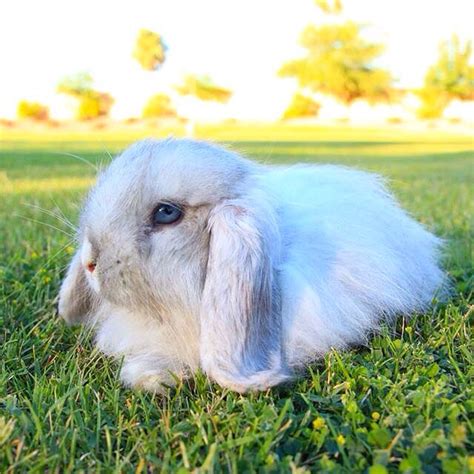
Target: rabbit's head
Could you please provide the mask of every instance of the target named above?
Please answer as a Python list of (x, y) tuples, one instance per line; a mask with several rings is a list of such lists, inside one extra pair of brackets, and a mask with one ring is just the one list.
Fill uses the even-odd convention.
[(258, 189), (258, 166), (229, 151), (201, 142), (171, 139), (163, 141), (141, 141), (132, 146), (116, 159), (99, 177), (86, 202), (80, 221), (79, 248), (71, 263), (60, 292), (59, 312), (69, 323), (79, 323), (91, 317), (102, 302), (166, 322), (176, 314), (196, 317), (200, 325), (201, 362), (205, 371), (212, 372), (216, 379), (248, 377), (257, 372), (266, 374), (280, 364), (280, 344), (279, 301), (275, 271), (279, 238), (274, 211), (267, 194)]

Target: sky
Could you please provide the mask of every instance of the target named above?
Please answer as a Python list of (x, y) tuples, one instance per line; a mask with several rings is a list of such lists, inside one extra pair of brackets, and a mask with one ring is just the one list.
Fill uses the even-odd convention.
[[(284, 62), (305, 53), (297, 43), (301, 32), (309, 23), (320, 24), (329, 20), (310, 0), (113, 0), (14, 0), (0, 3), (0, 117), (14, 117), (18, 101), (24, 99), (40, 101), (49, 105), (53, 116), (65, 119), (72, 109), (71, 100), (54, 92), (58, 81), (66, 75), (84, 71), (93, 75), (96, 89), (110, 92), (116, 99), (111, 115), (116, 118), (139, 116), (148, 97), (159, 92), (175, 93), (173, 87), (187, 73), (208, 74), (217, 83), (234, 90), (232, 100), (226, 105), (202, 104), (191, 98), (174, 97), (181, 113), (211, 118), (215, 115), (244, 119), (272, 119), (280, 115), (296, 89), (296, 81), (279, 78), (276, 73)], [(439, 42), (455, 33), (464, 39), (473, 39), (474, 0), (344, 0), (344, 13), (340, 20), (351, 19), (365, 25), (364, 36), (386, 44), (386, 50), (378, 63), (391, 70), (401, 87), (420, 87), (427, 68), (436, 60)], [(161, 33), (168, 47), (166, 63), (156, 72), (143, 71), (131, 55), (137, 34), (142, 27)]]

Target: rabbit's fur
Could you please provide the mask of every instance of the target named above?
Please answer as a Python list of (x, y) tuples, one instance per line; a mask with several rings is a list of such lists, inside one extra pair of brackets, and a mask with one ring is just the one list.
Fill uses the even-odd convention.
[[(102, 173), (87, 199), (80, 222), (79, 247), (60, 290), (59, 311), (67, 322), (93, 324), (98, 347), (105, 353), (123, 359), (122, 380), (129, 385), (159, 392), (163, 383), (172, 384), (176, 376), (188, 376), (199, 368), (222, 385), (238, 391), (267, 388), (290, 378), (295, 370), (329, 350), (363, 342), (382, 323), (399, 315), (426, 310), (445, 281), (437, 262), (440, 241), (399, 207), (379, 176), (343, 167), (329, 165), (261, 166), (229, 151), (204, 142), (170, 139), (162, 141), (148, 140), (133, 144)], [(153, 227), (150, 219), (158, 202), (178, 204), (185, 212), (180, 222)], [(92, 272), (86, 268), (91, 259), (97, 265)]]

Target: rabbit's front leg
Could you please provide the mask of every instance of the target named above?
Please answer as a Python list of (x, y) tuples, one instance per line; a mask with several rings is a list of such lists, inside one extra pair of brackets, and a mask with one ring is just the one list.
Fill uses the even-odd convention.
[(138, 314), (132, 314), (112, 308), (100, 321), (97, 326), (96, 343), (97, 347), (107, 355), (122, 361), (120, 376), (121, 381), (127, 386), (142, 389), (153, 392), (163, 392), (165, 385), (174, 386), (177, 378), (182, 378), (190, 371), (186, 368), (193, 362), (184, 360), (184, 356), (175, 350), (176, 343), (171, 337), (168, 332), (164, 332), (160, 324)]

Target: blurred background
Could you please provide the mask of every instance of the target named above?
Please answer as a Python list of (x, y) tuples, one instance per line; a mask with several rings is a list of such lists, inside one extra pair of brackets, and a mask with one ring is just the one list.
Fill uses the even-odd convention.
[(18, 0), (2, 4), (0, 18), (1, 78), (0, 99), (0, 133), (13, 130), (133, 129), (148, 128), (192, 136), (199, 124), (220, 124), (230, 128), (247, 123), (312, 124), (325, 126), (452, 130), (465, 134), (474, 131), (474, 66), (472, 60), (472, 22), (474, 7), (472, 0), (431, 1), (357, 0), (235, 0), (111, 1)]

